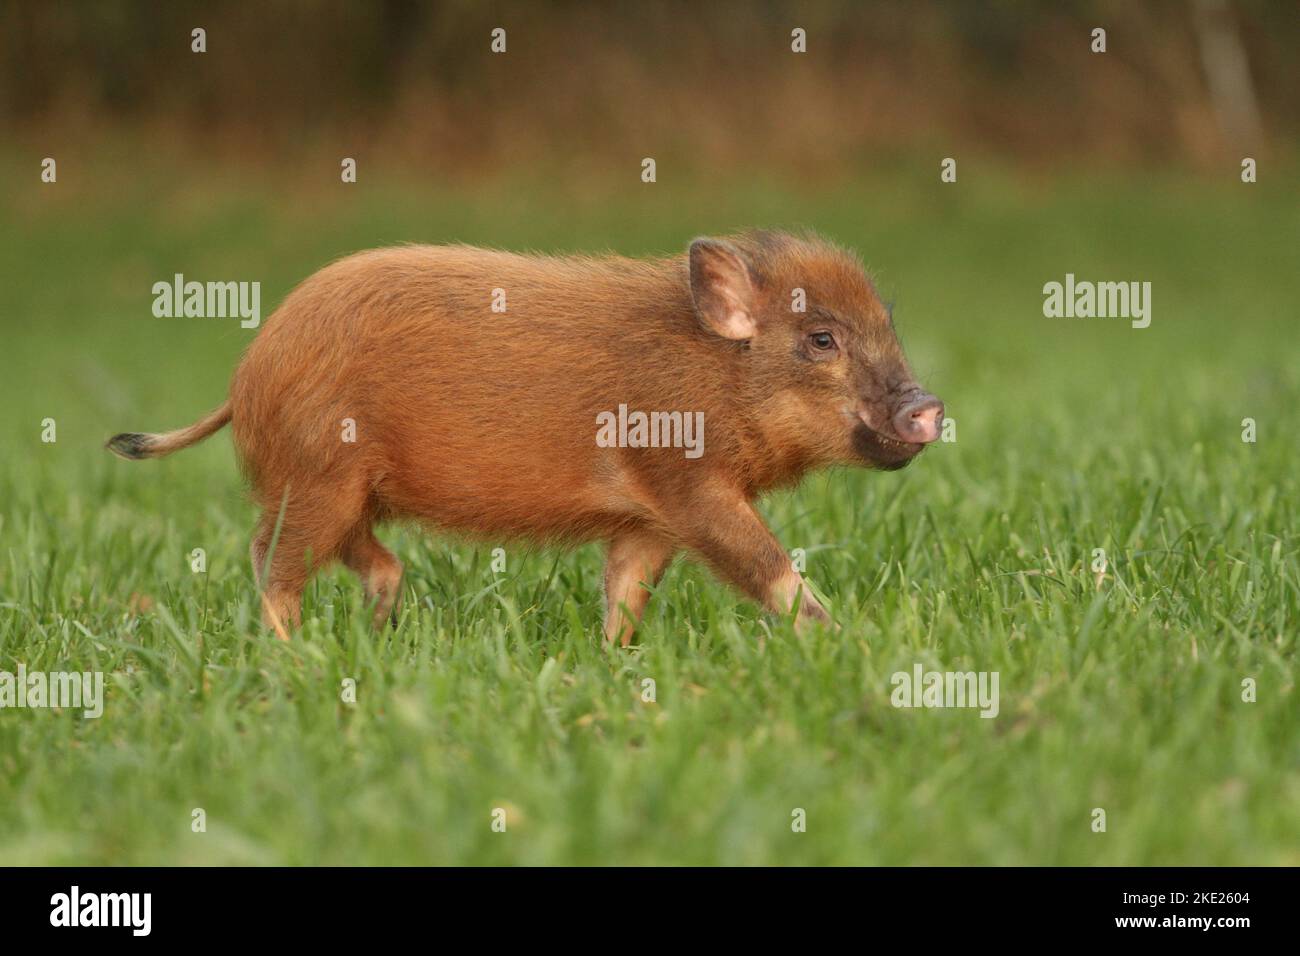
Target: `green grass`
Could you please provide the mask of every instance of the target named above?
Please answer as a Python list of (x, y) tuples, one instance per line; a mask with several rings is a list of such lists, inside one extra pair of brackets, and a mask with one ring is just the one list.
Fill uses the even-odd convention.
[[(142, 173), (60, 160), (60, 185), (42, 188), (27, 166), (6, 165), (0, 318), (5, 344), (0, 502), (0, 670), (103, 670), (109, 694), (101, 720), (48, 710), (0, 710), (0, 863), (260, 863), (1202, 864), (1300, 864), (1300, 711), (1295, 690), (1298, 563), (1296, 444), (1300, 382), (1295, 317), (1300, 288), (1295, 188), (1155, 176), (1028, 180), (968, 163), (955, 187), (903, 172), (863, 172), (860, 182), (791, 188), (737, 178), (615, 187), (554, 180), (464, 190), (379, 175), (316, 193), (251, 169)], [(383, 533), (406, 564), (404, 616), (395, 632), (370, 634), (358, 585), (341, 570), (317, 578), (308, 591), (304, 634), (287, 645), (260, 634), (246, 551), (252, 520), (226, 435), (162, 462), (120, 463), (99, 447), (116, 430), (174, 428), (219, 402), (247, 333), (233, 321), (153, 319), (149, 286), (177, 271), (198, 279), (261, 279), (265, 312), (295, 283), (338, 253), (387, 242), (462, 240), (517, 248), (673, 251), (698, 233), (759, 225), (811, 225), (859, 249), (877, 274), (921, 379), (945, 398), (959, 434), (902, 473), (828, 472), (762, 505), (786, 547), (807, 549), (809, 570), (844, 629), (803, 635), (758, 612), (693, 564), (675, 563), (659, 589), (636, 647), (610, 650), (600, 639), (600, 549), (507, 551), (507, 572), (492, 573), (491, 542), (463, 543), (394, 527)], [(1140, 332), (1119, 319), (1046, 320), (1040, 287), (1070, 271), (1082, 278), (1152, 281), (1154, 323)], [(891, 708), (891, 674), (925, 668), (999, 672), (1001, 714)], [(42, 418), (57, 420), (57, 443), (40, 442)], [(208, 572), (191, 573), (188, 554), (205, 548)], [(1110, 557), (1103, 578), (1089, 568), (1095, 547)], [(1242, 418), (1257, 420), (1258, 442), (1242, 443)], [(791, 832), (792, 809), (807, 810), (807, 833)], [(192, 809), (206, 810), (207, 832), (191, 832)], [(356, 705), (340, 700), (344, 678), (356, 680)], [(1092, 832), (1094, 807), (1106, 809), (1107, 832)], [(507, 808), (507, 832), (491, 829), (496, 807)], [(1246, 677), (1257, 681), (1257, 702), (1241, 701)], [(657, 701), (642, 702), (644, 679), (655, 680)]]

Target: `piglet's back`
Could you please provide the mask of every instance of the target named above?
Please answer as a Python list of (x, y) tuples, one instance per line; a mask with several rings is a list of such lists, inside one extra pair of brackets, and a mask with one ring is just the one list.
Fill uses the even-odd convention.
[[(619, 407), (676, 408), (683, 402), (683, 381), (709, 376), (712, 352), (698, 340), (684, 261), (537, 257), (456, 246), (410, 246), (351, 255), (321, 270), (297, 287), (265, 324), (237, 371), (231, 393), (236, 443), (248, 471), (257, 474), (364, 473), (383, 509), (469, 530), (551, 534), (603, 520), (626, 504), (619, 470), (595, 444), (596, 412)], [(274, 491), (284, 481), (260, 482)], [(343, 440), (350, 421), (353, 440)]]

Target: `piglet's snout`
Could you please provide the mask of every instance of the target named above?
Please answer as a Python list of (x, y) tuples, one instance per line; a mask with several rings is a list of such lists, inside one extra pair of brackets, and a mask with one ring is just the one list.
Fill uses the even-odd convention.
[(898, 437), (905, 441), (917, 443), (929, 443), (939, 439), (944, 417), (944, 406), (942, 401), (936, 397), (927, 393), (921, 392), (912, 395), (898, 408), (893, 417), (893, 427)]

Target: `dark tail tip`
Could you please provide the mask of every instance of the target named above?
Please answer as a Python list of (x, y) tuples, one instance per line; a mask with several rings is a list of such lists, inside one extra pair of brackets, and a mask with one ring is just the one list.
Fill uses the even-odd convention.
[(138, 460), (150, 457), (149, 450), (154, 436), (143, 433), (123, 433), (115, 436), (107, 442), (105, 447), (119, 457), (130, 460)]

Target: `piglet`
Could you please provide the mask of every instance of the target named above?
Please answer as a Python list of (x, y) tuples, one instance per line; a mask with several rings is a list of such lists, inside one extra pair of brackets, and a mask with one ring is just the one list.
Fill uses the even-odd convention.
[(236, 450), (262, 512), (250, 550), (266, 623), (282, 638), (300, 618), (302, 590), (313, 571), (338, 559), (360, 576), (379, 624), (395, 612), (403, 566), (373, 533), (377, 523), (404, 519), (494, 542), (509, 538), (556, 543), (607, 542), (605, 636), (626, 646), (662, 573), (677, 552), (687, 550), (750, 598), (803, 624), (828, 617), (754, 507), (765, 490), (796, 484), (810, 470), (843, 463), (893, 471), (906, 465), (940, 435), (945, 406), (915, 383), (886, 310), (856, 257), (814, 236), (756, 231), (727, 239), (697, 238), (685, 254), (661, 259), (525, 255), (454, 245), (387, 248), (349, 256), (318, 271), (289, 295), (245, 351), (224, 404), (187, 428), (162, 434), (120, 433), (106, 447), (125, 459), (158, 458), (193, 444), (231, 423)]

